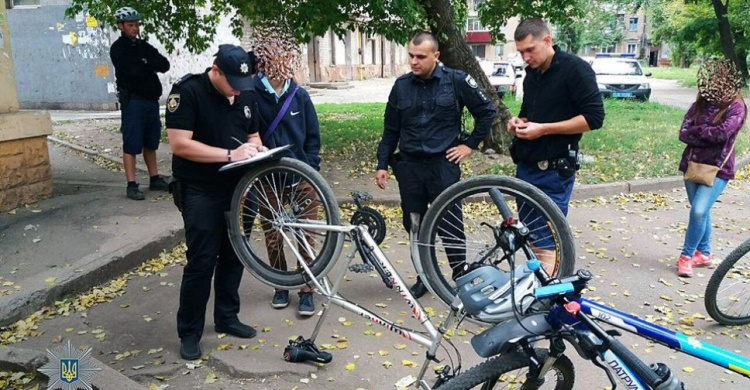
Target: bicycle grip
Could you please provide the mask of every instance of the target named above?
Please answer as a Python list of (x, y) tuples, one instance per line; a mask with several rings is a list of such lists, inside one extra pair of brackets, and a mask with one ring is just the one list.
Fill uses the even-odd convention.
[(653, 388), (663, 380), (651, 368), (642, 361), (624, 345), (619, 340), (613, 339), (609, 343), (610, 350), (621, 359), (625, 365), (633, 370), (636, 375), (646, 382), (649, 387)]
[(504, 221), (509, 221), (513, 219), (513, 215), (504, 198), (501, 192), (496, 188), (491, 188), (489, 191), (490, 196), (493, 201), (498, 208), (501, 215)]

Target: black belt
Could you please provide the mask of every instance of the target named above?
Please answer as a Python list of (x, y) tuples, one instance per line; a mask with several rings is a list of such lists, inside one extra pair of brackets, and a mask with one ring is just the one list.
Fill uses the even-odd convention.
[(424, 154), (414, 154), (403, 152), (399, 152), (399, 159), (403, 161), (412, 162), (426, 163), (439, 162), (446, 159), (446, 153)]

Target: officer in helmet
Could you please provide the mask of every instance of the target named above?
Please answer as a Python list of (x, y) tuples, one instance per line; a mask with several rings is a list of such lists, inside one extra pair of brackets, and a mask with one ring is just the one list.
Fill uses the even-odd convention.
[(123, 162), (127, 183), (126, 197), (135, 200), (142, 200), (146, 197), (140, 189), (135, 176), (136, 156), (142, 153), (150, 176), (149, 189), (153, 191), (167, 191), (167, 184), (164, 178), (159, 176), (157, 168), (156, 151), (159, 145), (161, 130), (158, 101), (162, 93), (162, 87), (157, 74), (167, 72), (170, 67), (169, 61), (147, 42), (140, 38), (139, 29), (140, 14), (132, 7), (123, 7), (115, 11), (117, 25), (121, 32), (120, 38), (113, 43), (110, 49), (110, 56), (115, 69), (116, 82), (121, 110), (121, 131), (123, 139)]

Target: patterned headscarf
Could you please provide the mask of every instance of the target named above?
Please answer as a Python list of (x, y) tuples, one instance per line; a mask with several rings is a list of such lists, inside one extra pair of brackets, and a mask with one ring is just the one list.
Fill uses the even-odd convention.
[(270, 79), (291, 79), (294, 75), (294, 69), (298, 68), (300, 63), (300, 48), (295, 39), (288, 29), (278, 25), (272, 25), (254, 26), (249, 35), (250, 46), (252, 50), (257, 57), (259, 71), (261, 71)]
[(717, 59), (715, 60), (707, 60), (699, 69), (697, 75), (697, 84), (700, 95), (707, 101), (716, 104), (724, 104), (733, 100), (737, 95), (744, 83), (743, 77), (732, 62), (727, 59)]

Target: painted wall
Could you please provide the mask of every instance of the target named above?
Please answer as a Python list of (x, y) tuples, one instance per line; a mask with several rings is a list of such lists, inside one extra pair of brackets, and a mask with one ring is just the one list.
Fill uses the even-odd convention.
[(96, 20), (80, 15), (73, 20), (64, 18), (65, 5), (44, 5), (34, 8), (21, 7), (8, 10), (7, 22), (11, 31), (11, 43), (13, 54), (19, 103), (22, 108), (71, 109), (115, 109), (114, 80), (114, 73), (109, 61), (110, 34), (107, 30), (100, 28)]

